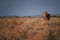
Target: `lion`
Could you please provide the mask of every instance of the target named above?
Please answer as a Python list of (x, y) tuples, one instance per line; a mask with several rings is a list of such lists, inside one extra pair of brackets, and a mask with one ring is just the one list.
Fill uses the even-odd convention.
[(46, 11), (45, 12), (44, 10), (43, 15), (44, 20), (50, 20), (50, 16), (51, 17), (49, 13)]

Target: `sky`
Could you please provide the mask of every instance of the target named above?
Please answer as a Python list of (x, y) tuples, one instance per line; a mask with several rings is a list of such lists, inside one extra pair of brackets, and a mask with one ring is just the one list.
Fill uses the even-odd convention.
[(52, 14), (56, 15), (60, 15), (60, 0), (0, 0), (0, 16), (29, 16), (42, 15), (43, 12), (46, 11), (50, 14), (52, 15)]

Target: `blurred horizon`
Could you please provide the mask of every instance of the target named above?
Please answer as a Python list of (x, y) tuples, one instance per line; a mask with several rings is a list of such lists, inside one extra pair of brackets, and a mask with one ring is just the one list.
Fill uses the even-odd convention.
[(60, 0), (0, 0), (0, 16), (40, 16), (38, 15), (42, 16), (42, 13), (45, 11), (47, 11), (49, 14), (54, 15), (60, 16)]

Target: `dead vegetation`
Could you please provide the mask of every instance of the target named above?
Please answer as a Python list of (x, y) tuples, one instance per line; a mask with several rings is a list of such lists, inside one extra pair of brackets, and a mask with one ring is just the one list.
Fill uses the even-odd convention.
[(44, 18), (30, 18), (26, 17), (28, 18), (2, 18), (4, 19), (0, 18), (0, 40), (60, 40), (60, 18), (50, 18), (52, 19), (48, 21), (44, 20), (42, 19)]

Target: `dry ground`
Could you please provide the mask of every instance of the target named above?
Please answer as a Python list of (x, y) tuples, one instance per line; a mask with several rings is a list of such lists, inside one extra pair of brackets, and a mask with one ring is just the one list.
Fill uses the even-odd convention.
[(47, 21), (42, 19), (44, 18), (0, 18), (0, 40), (60, 40), (60, 18), (51, 18), (51, 20)]

